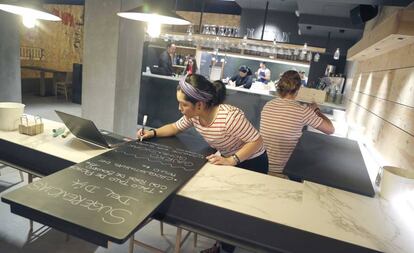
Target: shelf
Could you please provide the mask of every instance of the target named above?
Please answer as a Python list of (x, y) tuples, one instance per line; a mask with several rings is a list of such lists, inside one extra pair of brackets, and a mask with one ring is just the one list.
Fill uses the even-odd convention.
[(374, 57), (405, 46), (414, 42), (414, 9), (403, 9), (397, 11), (389, 17), (372, 29), (371, 31), (364, 33), (363, 38), (348, 50), (348, 54), (347, 60), (354, 61), (359, 60), (363, 60)]
[[(277, 63), (301, 67), (310, 67), (310, 62), (300, 61), (296, 61), (285, 59), (276, 58), (272, 58), (260, 56), (247, 55), (245, 54), (227, 53), (219, 52), (218, 55), (221, 56), (225, 56), (239, 58), (253, 60), (260, 61)], [(204, 50), (204, 48), (202, 51), (208, 52), (211, 50)]]
[[(241, 43), (245, 43), (249, 45), (252, 45), (266, 47), (275, 47), (273, 41), (268, 41), (251, 39), (243, 40), (243, 38), (233, 37), (229, 37), (213, 35), (193, 34), (192, 37), (193, 41), (196, 40), (219, 40), (226, 41), (230, 43), (240, 44)], [(275, 46), (286, 49), (297, 49), (302, 50), (304, 45), (298, 45), (278, 42)], [(187, 34), (183, 33), (165, 33), (164, 36), (170, 36), (178, 38), (181, 40), (187, 40)], [(315, 53), (321, 53), (319, 54), (325, 53), (325, 48), (307, 46), (306, 50)], [(192, 49), (192, 47), (187, 47)]]
[(176, 44), (176, 48), (179, 49), (185, 49), (192, 50), (196, 50), (196, 47), (183, 46), (177, 45)]
[(180, 65), (173, 65), (173, 67), (180, 68), (184, 68), (182, 69), (186, 68), (186, 66)]

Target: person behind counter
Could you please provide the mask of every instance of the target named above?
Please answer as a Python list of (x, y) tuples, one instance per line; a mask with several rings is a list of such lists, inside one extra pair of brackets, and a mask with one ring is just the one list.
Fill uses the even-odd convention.
[(301, 80), (301, 85), (305, 87), (307, 87), (307, 80), (308, 78), (306, 76), (304, 71), (300, 71), (297, 73), (299, 73)]
[(255, 73), (258, 81), (263, 83), (266, 84), (270, 81), (271, 77), (271, 71), (266, 67), (266, 63), (264, 62), (260, 62), (259, 68), (257, 72)]
[(295, 99), (301, 86), (301, 79), (298, 72), (290, 70), (282, 74), (277, 86), (278, 97), (266, 103), (261, 113), (260, 133), (262, 134), (265, 146), (269, 156), (269, 175), (285, 177), (282, 175), (284, 167), (302, 134), (303, 127), (309, 125), (327, 134), (333, 134), (335, 129), (330, 120), (324, 115), (320, 111), (315, 103), (308, 106), (299, 104)]
[(160, 55), (159, 60), (158, 66), (159, 72), (160, 74), (169, 76), (173, 75), (174, 72), (173, 67), (172, 60), (176, 49), (176, 45), (172, 43), (168, 43), (165, 51)]
[(196, 59), (194, 57), (190, 56), (189, 58), (188, 56), (186, 67), (184, 71), (184, 75), (196, 74), (198, 70)]
[(243, 65), (239, 67), (239, 74), (236, 75), (231, 78), (230, 77), (229, 83), (230, 85), (235, 86), (242, 86), (245, 88), (250, 89), (251, 86), (253, 81), (252, 77), (252, 73), (250, 69), (247, 66)]

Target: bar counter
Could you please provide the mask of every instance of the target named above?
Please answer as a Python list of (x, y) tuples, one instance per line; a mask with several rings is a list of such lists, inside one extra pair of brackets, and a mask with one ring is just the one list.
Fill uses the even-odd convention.
[[(229, 166), (219, 166), (206, 164), (177, 194), (160, 212), (159, 216), (166, 222), (245, 247), (260, 252), (374, 252), (406, 253), (414, 252), (414, 225), (410, 215), (413, 211), (412, 203), (404, 199), (394, 202), (389, 202), (378, 197), (371, 198), (309, 182), (300, 183), (260, 174)], [(36, 156), (42, 154), (74, 164), (88, 159), (107, 151), (82, 142), (71, 135), (65, 139), (52, 137), (51, 129), (63, 125), (56, 122), (45, 120), (45, 133), (31, 137), (12, 132), (0, 131), (0, 154), (11, 153), (15, 150), (25, 150), (20, 157), (1, 156), (0, 160), (21, 169), (26, 165), (32, 165)], [(48, 159), (42, 159), (33, 169), (56, 166)], [(48, 175), (48, 172), (38, 171), (38, 174)], [(82, 235), (82, 229), (77, 235)], [(30, 216), (30, 210), (26, 215)]]
[[(178, 103), (176, 99), (176, 90), (179, 78), (177, 77), (165, 76), (142, 72), (139, 105), (138, 123), (142, 122), (144, 115), (148, 115), (148, 124), (153, 127), (159, 127), (168, 123), (174, 122), (182, 116), (178, 109)], [(227, 92), (225, 103), (233, 105), (243, 110), (248, 120), (259, 130), (260, 124), (260, 114), (265, 104), (275, 97), (275, 91), (271, 91), (262, 89), (247, 89), (239, 87), (226, 86)], [(321, 109), (327, 109), (330, 111), (333, 109), (345, 110), (345, 106), (324, 102), (326, 103), (320, 104)], [(308, 101), (298, 101), (301, 102), (310, 102)]]

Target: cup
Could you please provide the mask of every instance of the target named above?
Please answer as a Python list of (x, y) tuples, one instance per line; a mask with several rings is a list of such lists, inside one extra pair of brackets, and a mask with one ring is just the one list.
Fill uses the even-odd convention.
[(403, 194), (411, 191), (414, 191), (414, 171), (391, 166), (384, 166), (383, 173), (380, 185), (380, 196), (385, 199), (391, 201), (400, 195), (405, 195)]
[(20, 117), (23, 115), (25, 105), (20, 103), (8, 102), (0, 102), (0, 130), (9, 131), (13, 131), (17, 129), (20, 121)]

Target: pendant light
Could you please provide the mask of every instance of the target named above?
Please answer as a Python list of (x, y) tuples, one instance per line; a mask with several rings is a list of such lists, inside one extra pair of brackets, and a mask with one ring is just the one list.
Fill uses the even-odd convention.
[(19, 1), (12, 4), (0, 4), (0, 10), (22, 16), (23, 23), (26, 27), (31, 28), (35, 26), (37, 20), (57, 21), (61, 21), (61, 18), (48, 12), (42, 8), (40, 1)]
[(335, 52), (333, 57), (335, 60), (339, 60), (340, 55), (340, 51), (338, 47)]
[(146, 3), (141, 6), (125, 12), (121, 12), (117, 13), (118, 16), (129, 19), (145, 22), (162, 24), (179, 25), (188, 25), (191, 23), (184, 19), (175, 13), (167, 9), (159, 4), (157, 6), (153, 3)]

